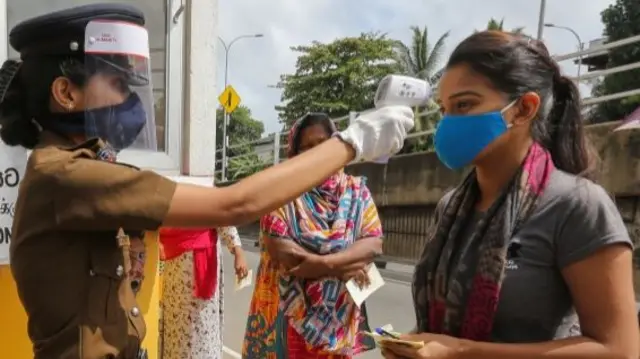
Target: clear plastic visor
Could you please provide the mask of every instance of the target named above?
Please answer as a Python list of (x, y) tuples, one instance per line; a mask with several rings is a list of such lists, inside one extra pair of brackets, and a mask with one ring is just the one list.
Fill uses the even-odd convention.
[(85, 118), (85, 130), (87, 138), (99, 137), (119, 151), (128, 148), (157, 151), (154, 103), (151, 80), (151, 71), (148, 40), (148, 34), (145, 28), (131, 23), (108, 21), (93, 21), (88, 24), (85, 33), (85, 54), (84, 67), (87, 75), (84, 94)]

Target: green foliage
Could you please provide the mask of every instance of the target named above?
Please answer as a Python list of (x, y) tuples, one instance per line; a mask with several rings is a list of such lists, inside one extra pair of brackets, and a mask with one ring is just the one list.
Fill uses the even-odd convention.
[(438, 110), (440, 106), (433, 100), (428, 102), (427, 106), (414, 109), (415, 117), (415, 126), (411, 133), (419, 133), (425, 131), (432, 131), (431, 135), (423, 135), (405, 140), (404, 146), (400, 153), (404, 154), (409, 153), (428, 151), (432, 151), (434, 148), (433, 134), (437, 124), (441, 120), (441, 115)]
[(260, 159), (260, 157), (255, 153), (250, 152), (238, 157), (234, 157), (229, 160), (229, 166), (227, 170), (227, 180), (235, 180), (243, 178), (255, 173), (269, 166), (271, 163), (266, 163)]
[[(605, 27), (604, 35), (608, 37), (608, 41), (612, 42), (640, 34), (640, 0), (618, 0), (601, 13), (602, 21)], [(640, 88), (640, 69), (635, 69), (606, 76), (603, 81), (593, 88), (593, 96), (599, 96), (632, 90)], [(618, 100), (608, 101), (600, 104), (591, 120), (593, 122), (603, 122), (620, 120), (635, 110), (640, 104), (640, 96), (634, 96)], [(640, 62), (640, 43), (632, 44), (609, 50), (609, 57), (607, 67), (611, 68), (633, 63)]]
[[(411, 43), (408, 45), (396, 40), (394, 44), (394, 48), (397, 54), (402, 73), (406, 75), (424, 79), (435, 85), (438, 81), (443, 72), (441, 65), (441, 60), (444, 50), (445, 42), (449, 35), (448, 32), (440, 36), (436, 42), (432, 44), (428, 38), (428, 31), (426, 26), (422, 29), (416, 26), (409, 27), (413, 33)], [(416, 117), (415, 126), (411, 133), (417, 133), (434, 129), (441, 116), (437, 110), (438, 106), (434, 100), (431, 100), (427, 106), (421, 107), (415, 109)], [(433, 140), (432, 136), (420, 136), (406, 141), (402, 153), (410, 153), (431, 150), (433, 147)]]
[[(246, 143), (260, 139), (264, 131), (264, 125), (261, 121), (254, 119), (250, 109), (245, 106), (241, 105), (231, 114), (227, 129), (227, 134), (229, 138), (230, 145)], [(223, 142), (223, 121), (224, 111), (219, 107), (216, 112), (216, 148), (221, 150)], [(233, 154), (233, 150), (230, 150), (229, 154)]]
[(436, 42), (432, 44), (428, 38), (428, 33), (426, 25), (423, 29), (416, 26), (409, 27), (413, 33), (411, 43), (408, 45), (398, 41), (394, 41), (394, 49), (398, 58), (402, 73), (410, 76), (427, 80), (432, 83), (437, 79), (433, 78), (439, 73), (445, 42), (449, 35), (449, 31), (440, 36)]
[[(227, 133), (230, 146), (242, 144), (255, 141), (261, 138), (264, 131), (264, 125), (261, 121), (254, 119), (249, 108), (241, 105), (231, 114), (227, 129)], [(258, 156), (253, 151), (253, 146), (243, 146), (236, 148), (228, 149), (227, 153), (229, 160), (229, 165), (227, 169), (227, 178), (232, 179), (236, 177), (241, 173), (251, 174), (264, 167), (262, 162)], [(223, 120), (224, 112), (220, 107), (216, 112), (216, 149), (221, 149), (223, 142)], [(221, 152), (217, 152), (216, 158), (221, 161), (222, 157)], [(216, 170), (221, 170), (221, 163), (216, 163)], [(231, 157), (243, 155), (245, 156), (235, 159)]]
[(389, 73), (397, 73), (398, 67), (393, 49), (394, 41), (379, 33), (364, 33), (359, 36), (342, 38), (327, 44), (314, 41), (311, 45), (292, 47), (293, 51), (299, 53), (295, 73), (282, 75), (276, 87), (283, 90), (282, 99), (283, 105), (276, 106), (281, 122), (288, 127), (307, 112), (326, 112), (333, 118), (341, 117), (352, 111), (360, 111), (372, 108), (375, 91), (380, 80)]
[[(519, 27), (509, 30), (505, 30), (504, 27), (504, 18), (500, 19), (499, 22), (496, 18), (491, 18), (488, 22), (485, 30), (501, 31), (505, 31), (510, 32), (514, 34), (523, 34), (524, 32), (524, 27)], [(478, 32), (477, 30), (474, 32)]]

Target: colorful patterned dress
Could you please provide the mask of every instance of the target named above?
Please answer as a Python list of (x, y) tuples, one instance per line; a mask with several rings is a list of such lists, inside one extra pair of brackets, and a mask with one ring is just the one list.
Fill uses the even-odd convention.
[[(353, 302), (345, 287), (345, 283), (337, 278), (325, 278), (318, 280), (306, 280), (289, 276), (276, 265), (262, 244), (261, 257), (243, 345), (243, 359), (347, 359), (356, 354), (374, 348), (374, 343), (367, 337), (362, 335), (360, 331), (369, 329), (364, 304), (360, 310)], [(261, 240), (292, 240), (312, 252), (324, 255), (342, 251), (359, 239), (366, 238), (382, 238), (381, 225), (375, 205), (363, 179), (350, 176), (341, 172), (329, 179), (322, 185), (300, 197), (290, 204), (262, 218), (261, 223)]]

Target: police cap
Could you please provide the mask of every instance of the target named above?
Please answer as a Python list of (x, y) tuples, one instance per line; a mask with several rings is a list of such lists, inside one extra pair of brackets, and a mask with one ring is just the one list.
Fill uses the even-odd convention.
[(82, 55), (84, 51), (85, 29), (90, 21), (101, 20), (120, 21), (144, 26), (145, 22), (144, 14), (135, 7), (123, 4), (91, 4), (71, 8), (46, 14), (26, 20), (18, 24), (10, 31), (9, 42), (13, 49), (20, 53), (21, 60), (33, 56), (67, 56)]

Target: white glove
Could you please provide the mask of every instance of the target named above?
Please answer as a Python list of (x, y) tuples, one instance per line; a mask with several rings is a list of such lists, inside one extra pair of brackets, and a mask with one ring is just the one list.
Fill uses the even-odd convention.
[(408, 132), (414, 127), (414, 112), (409, 106), (387, 106), (362, 115), (355, 119), (353, 123), (345, 130), (337, 134), (343, 141), (351, 145), (354, 149), (356, 153), (355, 161), (361, 160), (372, 161), (385, 156), (390, 156), (401, 150)]

